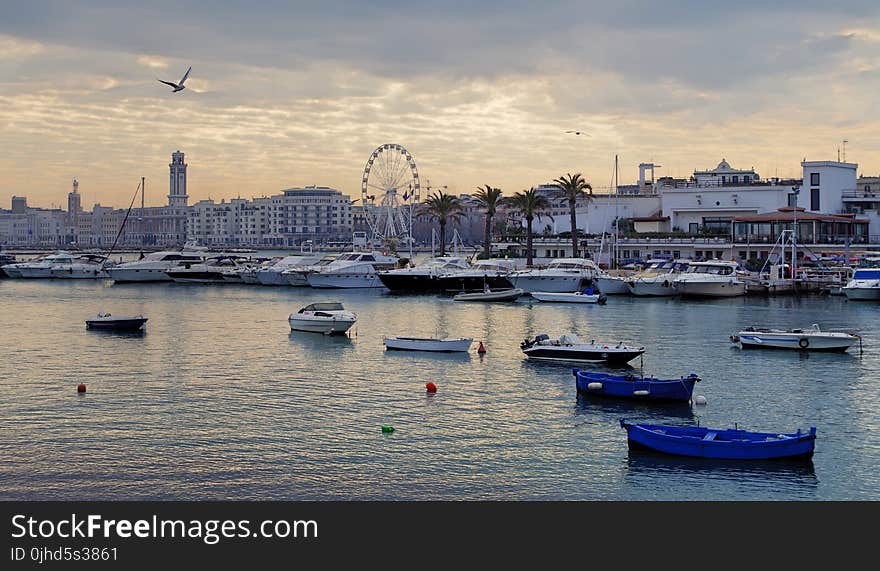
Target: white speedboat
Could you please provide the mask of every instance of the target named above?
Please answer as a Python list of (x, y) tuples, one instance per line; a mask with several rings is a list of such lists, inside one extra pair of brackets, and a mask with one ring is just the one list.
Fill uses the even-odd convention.
[(430, 259), (416, 266), (389, 270), (379, 272), (379, 279), (385, 287), (394, 292), (410, 292), (417, 293), (442, 291), (439, 280), (442, 275), (451, 272), (467, 270), (471, 267), (464, 258), (452, 256), (444, 256)]
[(677, 295), (677, 292), (673, 286), (674, 279), (688, 267), (688, 260), (652, 260), (646, 269), (633, 276), (625, 282), (632, 295), (657, 297)]
[(104, 279), (110, 277), (106, 271), (107, 257), (102, 255), (86, 254), (77, 257), (73, 262), (67, 263), (59, 263), (52, 266), (51, 271), (52, 277), (59, 279)]
[(76, 262), (76, 257), (67, 252), (60, 251), (54, 254), (45, 256), (36, 260), (17, 265), (17, 267), (20, 277), (29, 279), (40, 278), (52, 278), (52, 271), (53, 267), (59, 264), (70, 264)]
[(527, 339), (521, 343), (521, 349), (528, 359), (559, 361), (582, 362), (603, 362), (613, 365), (623, 365), (644, 353), (645, 347), (628, 346), (620, 342), (616, 344), (591, 341), (587, 343), (581, 341), (576, 334), (565, 334), (557, 338), (551, 338), (545, 334), (541, 334), (532, 339)]
[[(302, 268), (312, 266), (320, 262), (322, 258), (318, 256), (295, 255), (284, 257), (255, 271), (256, 280), (259, 284), (269, 286), (284, 286), (291, 285), (284, 273), (295, 268)], [(303, 285), (308, 285), (305, 279)]]
[(673, 286), (680, 295), (688, 297), (731, 297), (744, 295), (746, 291), (746, 282), (737, 275), (738, 263), (716, 260), (703, 262), (691, 262), (687, 270), (674, 279)]
[(607, 295), (603, 293), (598, 294), (592, 293), (592, 290), (587, 290), (583, 292), (565, 293), (541, 292), (532, 292), (531, 297), (542, 302), (586, 303), (591, 304), (604, 304), (607, 300)]
[(6, 259), (3, 266), (0, 269), (7, 277), (12, 278), (21, 278), (19, 266), (23, 265), (27, 262), (15, 262), (14, 256)]
[(865, 300), (880, 301), (880, 268), (867, 268), (865, 269), (856, 269), (852, 278), (841, 290), (848, 300)]
[(147, 254), (139, 260), (122, 263), (106, 269), (107, 274), (115, 283), (162, 282), (172, 281), (166, 272), (175, 268), (186, 269), (195, 264), (202, 264), (206, 256), (202, 253), (181, 251), (161, 251)]
[(856, 343), (860, 341), (860, 337), (852, 333), (844, 332), (821, 331), (818, 324), (813, 324), (810, 328), (782, 330), (750, 327), (739, 332), (730, 338), (732, 342), (740, 344), (743, 349), (752, 348), (786, 349), (804, 351), (834, 351), (843, 352)]
[(308, 275), (325, 268), (336, 259), (337, 255), (328, 255), (323, 257), (313, 265), (297, 266), (282, 271), (282, 277), (286, 280), (289, 285), (296, 287), (309, 287)]
[(468, 268), (446, 272), (438, 278), (438, 286), (440, 291), (481, 291), (486, 285), (492, 289), (508, 289), (514, 287), (510, 279), (511, 274), (515, 271), (515, 264), (512, 260), (496, 259), (483, 259), (478, 261)]
[(393, 269), (399, 260), (398, 256), (388, 256), (378, 252), (353, 252), (340, 255), (332, 262), (319, 271), (307, 274), (307, 281), (312, 288), (380, 288), (384, 287), (379, 277), (378, 271)]
[(429, 338), (399, 337), (385, 337), (384, 340), (385, 347), (390, 350), (404, 350), (419, 351), (442, 352), (467, 352), (472, 344), (473, 338)]
[(631, 293), (626, 281), (630, 277), (622, 276), (612, 275), (604, 271), (600, 271), (594, 281), (595, 284), (599, 291), (607, 295), (630, 295)]
[(290, 314), (288, 319), (291, 330), (328, 334), (345, 334), (357, 321), (357, 314), (345, 310), (342, 303), (336, 302), (322, 302), (307, 305), (294, 314)]
[(517, 288), (498, 290), (491, 290), (487, 288), (485, 291), (480, 292), (462, 293), (456, 294), (453, 298), (454, 301), (515, 301), (525, 293), (523, 289)]
[(521, 288), (527, 292), (537, 291), (542, 292), (569, 292), (580, 291), (582, 287), (595, 278), (598, 272), (598, 268), (592, 260), (580, 258), (566, 258), (554, 260), (544, 269), (532, 269), (515, 271), (508, 277), (515, 288)]

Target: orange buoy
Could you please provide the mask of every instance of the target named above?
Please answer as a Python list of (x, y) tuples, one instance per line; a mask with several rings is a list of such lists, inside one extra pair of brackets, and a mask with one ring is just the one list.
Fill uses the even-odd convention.
[(477, 352), (480, 354), (484, 354), (486, 353), (486, 349), (481, 340), (479, 343), (479, 346)]
[(77, 387), (77, 392), (80, 393), (85, 393), (86, 391), (86, 386), (84, 383), (80, 383)]
[(429, 382), (425, 385), (427, 393), (431, 393), (432, 394), (437, 392), (437, 388), (435, 384), (433, 382)]

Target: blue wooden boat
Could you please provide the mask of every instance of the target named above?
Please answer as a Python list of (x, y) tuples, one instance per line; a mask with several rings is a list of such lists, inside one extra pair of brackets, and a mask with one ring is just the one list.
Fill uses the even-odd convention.
[(806, 433), (799, 430), (790, 434), (753, 432), (737, 429), (715, 429), (702, 427), (657, 425), (633, 423), (620, 419), (620, 425), (627, 431), (629, 448), (634, 449), (645, 449), (673, 455), (714, 459), (747, 460), (763, 460), (776, 459), (809, 458), (813, 455), (817, 429), (813, 427)]
[(656, 379), (652, 377), (638, 377), (632, 374), (619, 375), (590, 371), (583, 371), (575, 367), (572, 372), (575, 377), (578, 392), (589, 395), (656, 401), (690, 401), (695, 383), (700, 380), (698, 376), (693, 374), (677, 379)]

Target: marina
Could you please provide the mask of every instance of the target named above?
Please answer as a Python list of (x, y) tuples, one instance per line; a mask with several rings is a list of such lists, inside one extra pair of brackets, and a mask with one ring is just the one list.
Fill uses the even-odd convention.
[[(0, 337), (1, 350), (13, 357), (0, 362), (3, 466), (3, 499), (210, 499), (231, 498), (346, 499), (423, 498), (425, 482), (444, 481), (433, 497), (444, 499), (871, 499), (880, 491), (875, 469), (880, 453), (848, 437), (853, 431), (877, 428), (877, 304), (848, 302), (845, 296), (687, 298), (614, 296), (602, 309), (539, 302), (526, 297), (507, 303), (459, 304), (443, 293), (396, 297), (380, 289), (337, 289), (332, 295), (358, 318), (346, 335), (330, 336), (291, 330), (284, 318), (309, 304), (328, 302), (327, 290), (162, 283), (116, 286), (109, 280), (10, 280), (0, 281), (0, 325), (14, 334)], [(744, 426), (759, 432), (817, 425), (818, 436), (812, 461), (795, 469), (724, 468), (655, 462), (627, 450), (618, 419), (661, 425)], [(661, 404), (578, 395), (569, 364), (528, 360), (519, 347), (523, 338), (559, 330), (577, 332), (588, 339), (622, 339), (645, 346), (644, 356), (627, 368), (579, 367), (601, 373), (667, 378), (695, 372), (703, 379), (694, 392), (709, 404)], [(859, 329), (865, 352), (740, 351), (726, 336), (757, 323), (786, 330), (799, 323), (822, 323), (822, 330)], [(383, 350), (383, 337), (393, 330), (428, 339), (443, 330), (483, 341), (486, 354)], [(113, 308), (113, 315), (149, 315), (149, 324), (140, 335), (85, 335), (82, 319), (98, 307)], [(437, 394), (425, 400), (424, 383), (437, 383)], [(379, 425), (395, 426), (393, 436), (380, 434)], [(75, 392), (79, 383), (88, 384), (88, 393)]]

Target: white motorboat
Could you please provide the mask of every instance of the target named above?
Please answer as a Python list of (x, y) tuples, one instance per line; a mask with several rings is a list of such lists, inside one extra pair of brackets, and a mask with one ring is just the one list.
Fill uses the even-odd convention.
[(12, 261), (7, 260), (5, 264), (0, 268), (7, 277), (12, 278), (22, 278), (19, 266), (26, 264), (28, 262), (15, 262), (13, 257)]
[(45, 256), (36, 260), (17, 265), (17, 267), (20, 277), (29, 279), (40, 278), (53, 278), (52, 271), (53, 267), (59, 264), (70, 264), (75, 263), (76, 257), (67, 252), (60, 251), (54, 254)]
[(357, 314), (345, 310), (342, 303), (336, 302), (321, 302), (310, 304), (302, 308), (296, 313), (290, 314), (288, 319), (291, 330), (328, 334), (345, 334), (357, 321)]
[(384, 337), (384, 342), (386, 349), (395, 350), (427, 351), (434, 352), (467, 352), (471, 347), (473, 340), (472, 338), (430, 338), (402, 337), (398, 336), (396, 337)]
[(161, 251), (147, 254), (139, 260), (122, 263), (106, 269), (107, 274), (115, 283), (162, 282), (173, 281), (165, 272), (177, 268), (186, 269), (195, 264), (202, 264), (205, 259), (204, 253), (180, 251)]
[(579, 362), (603, 362), (613, 365), (623, 365), (644, 353), (645, 347), (628, 346), (620, 342), (616, 344), (591, 341), (587, 343), (581, 341), (576, 334), (565, 334), (557, 338), (551, 338), (545, 334), (541, 334), (532, 339), (525, 339), (521, 345), (521, 349), (528, 359)]
[[(269, 286), (286, 286), (291, 285), (284, 273), (289, 270), (313, 266), (321, 261), (321, 256), (294, 255), (284, 257), (255, 271), (255, 278), (259, 284)], [(308, 285), (305, 279), (303, 285)]]
[(464, 258), (452, 256), (444, 256), (430, 259), (416, 266), (389, 270), (379, 272), (379, 278), (384, 286), (394, 292), (410, 292), (417, 293), (442, 291), (439, 280), (442, 275), (452, 272), (468, 270), (470, 266)]
[(516, 267), (512, 260), (496, 259), (485, 259), (476, 261), (470, 268), (448, 271), (438, 278), (438, 286), (441, 291), (457, 292), (480, 291), (486, 286), (492, 289), (508, 289), (514, 287), (510, 279), (511, 274), (515, 271)]
[(241, 283), (240, 277), (233, 276), (235, 270), (239, 267), (239, 263), (234, 257), (226, 256), (220, 256), (208, 259), (203, 262), (186, 266), (179, 266), (166, 271), (167, 276), (176, 283), (217, 284)]
[(86, 320), (86, 325), (88, 329), (92, 329), (112, 331), (140, 331), (149, 319), (141, 315), (133, 316), (115, 316), (102, 311), (95, 317)]
[(818, 324), (813, 324), (810, 328), (782, 330), (750, 327), (739, 332), (730, 338), (732, 342), (740, 344), (743, 349), (752, 348), (784, 349), (804, 351), (832, 351), (843, 352), (853, 345), (861, 340), (860, 336), (850, 332), (828, 331), (821, 331)]
[(852, 278), (841, 290), (848, 300), (863, 300), (880, 301), (880, 268), (867, 268), (863, 269), (856, 269)]
[(88, 254), (77, 256), (73, 262), (67, 263), (59, 263), (52, 266), (51, 271), (52, 277), (59, 279), (104, 279), (110, 277), (106, 271), (107, 261), (107, 257), (102, 255)]
[(604, 271), (600, 271), (594, 281), (599, 292), (609, 295), (630, 295), (631, 293), (626, 281), (630, 276), (612, 275)]
[(746, 291), (746, 283), (737, 275), (738, 263), (718, 260), (701, 262), (691, 262), (687, 270), (674, 279), (673, 286), (680, 295), (688, 297), (731, 297), (744, 295)]
[(509, 277), (511, 284), (516, 288), (520, 288), (527, 292), (537, 291), (542, 292), (569, 292), (580, 291), (582, 287), (595, 278), (599, 270), (592, 260), (580, 258), (565, 258), (554, 260), (544, 269), (533, 269), (514, 271)]
[(678, 295), (673, 286), (673, 280), (688, 267), (688, 260), (650, 260), (647, 268), (632, 277), (625, 282), (632, 295), (657, 297)]
[(492, 290), (487, 288), (485, 291), (480, 292), (462, 293), (456, 294), (453, 298), (454, 301), (515, 301), (526, 292), (521, 288), (516, 288), (500, 290)]
[(380, 288), (384, 287), (379, 277), (378, 271), (393, 269), (399, 260), (398, 256), (388, 256), (378, 252), (352, 252), (341, 255), (320, 270), (307, 274), (307, 281), (312, 288)]
[(326, 255), (313, 265), (297, 266), (282, 271), (282, 277), (286, 280), (289, 285), (296, 287), (309, 287), (308, 275), (325, 268), (336, 259), (337, 255)]
[(592, 289), (588, 289), (583, 292), (565, 293), (541, 292), (532, 292), (531, 297), (542, 302), (556, 302), (575, 303), (604, 304), (607, 300), (607, 295), (603, 293), (592, 293)]

